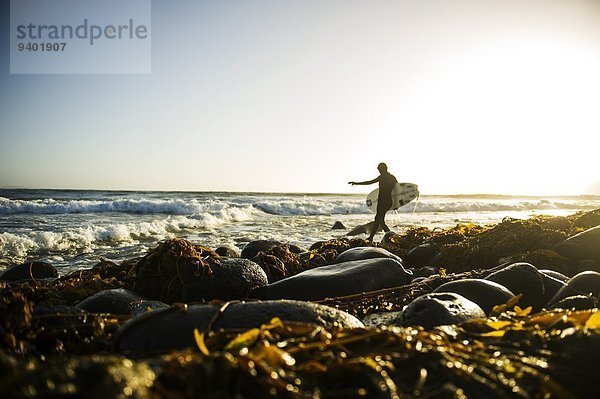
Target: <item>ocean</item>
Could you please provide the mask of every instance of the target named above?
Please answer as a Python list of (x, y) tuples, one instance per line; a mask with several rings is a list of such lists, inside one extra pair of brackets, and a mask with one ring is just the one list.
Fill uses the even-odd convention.
[[(58, 267), (62, 274), (93, 266), (101, 258), (117, 261), (140, 256), (160, 241), (172, 237), (181, 237), (212, 248), (225, 244), (235, 245), (241, 249), (249, 240), (272, 239), (307, 247), (316, 241), (343, 236), (347, 230), (331, 230), (333, 223), (339, 220), (349, 229), (372, 220), (374, 216), (365, 205), (365, 195), (198, 192), (163, 192), (2, 189), (0, 193), (0, 269), (29, 260), (46, 260)], [(421, 226), (446, 228), (461, 223), (471, 222), (480, 224), (497, 223), (506, 217), (525, 218), (540, 214), (561, 215), (600, 208), (600, 196), (572, 196), (550, 197), (475, 195), (423, 196), (394, 212), (389, 212), (386, 219), (388, 226), (399, 232), (415, 226)]]

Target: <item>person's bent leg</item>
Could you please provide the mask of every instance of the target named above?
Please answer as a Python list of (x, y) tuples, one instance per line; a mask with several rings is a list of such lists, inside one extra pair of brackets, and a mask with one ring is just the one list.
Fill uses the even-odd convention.
[(378, 212), (375, 217), (374, 223), (371, 231), (369, 236), (367, 240), (370, 241), (372, 241), (380, 225), (380, 216), (379, 212)]

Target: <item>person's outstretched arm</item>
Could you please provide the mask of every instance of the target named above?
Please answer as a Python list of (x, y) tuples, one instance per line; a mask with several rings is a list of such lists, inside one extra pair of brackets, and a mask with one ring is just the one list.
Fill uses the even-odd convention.
[(368, 185), (373, 184), (379, 181), (380, 180), (380, 176), (379, 176), (376, 178), (368, 181), (358, 182), (353, 182), (355, 181), (348, 182), (348, 184), (353, 185)]

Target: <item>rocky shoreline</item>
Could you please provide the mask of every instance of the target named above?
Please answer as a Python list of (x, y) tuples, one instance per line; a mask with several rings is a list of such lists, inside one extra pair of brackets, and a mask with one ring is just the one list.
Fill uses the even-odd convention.
[(524, 220), (506, 219), (494, 226), (460, 225), (443, 231), (417, 227), (402, 234), (387, 233), (379, 244), (359, 238), (346, 238), (317, 242), (307, 249), (273, 241), (253, 241), (241, 250), (227, 246), (212, 249), (179, 238), (161, 242), (143, 257), (116, 263), (104, 259), (92, 268), (61, 276), (53, 266), (43, 262), (31, 262), (8, 269), (0, 277), (1, 345), (0, 356), (0, 396), (5, 397), (313, 397), (446, 397), (459, 398), (548, 397), (590, 397), (598, 372), (595, 364), (600, 354), (600, 210), (563, 217), (539, 216)]

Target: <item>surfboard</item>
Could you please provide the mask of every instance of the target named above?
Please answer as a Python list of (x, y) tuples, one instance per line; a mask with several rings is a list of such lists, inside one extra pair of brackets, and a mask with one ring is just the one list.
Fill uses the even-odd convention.
[[(396, 183), (392, 191), (392, 210), (395, 210), (409, 203), (419, 196), (418, 185), (411, 183)], [(366, 203), (368, 207), (372, 212), (376, 213), (377, 209), (377, 204), (379, 189), (376, 189), (369, 193), (366, 199)]]

